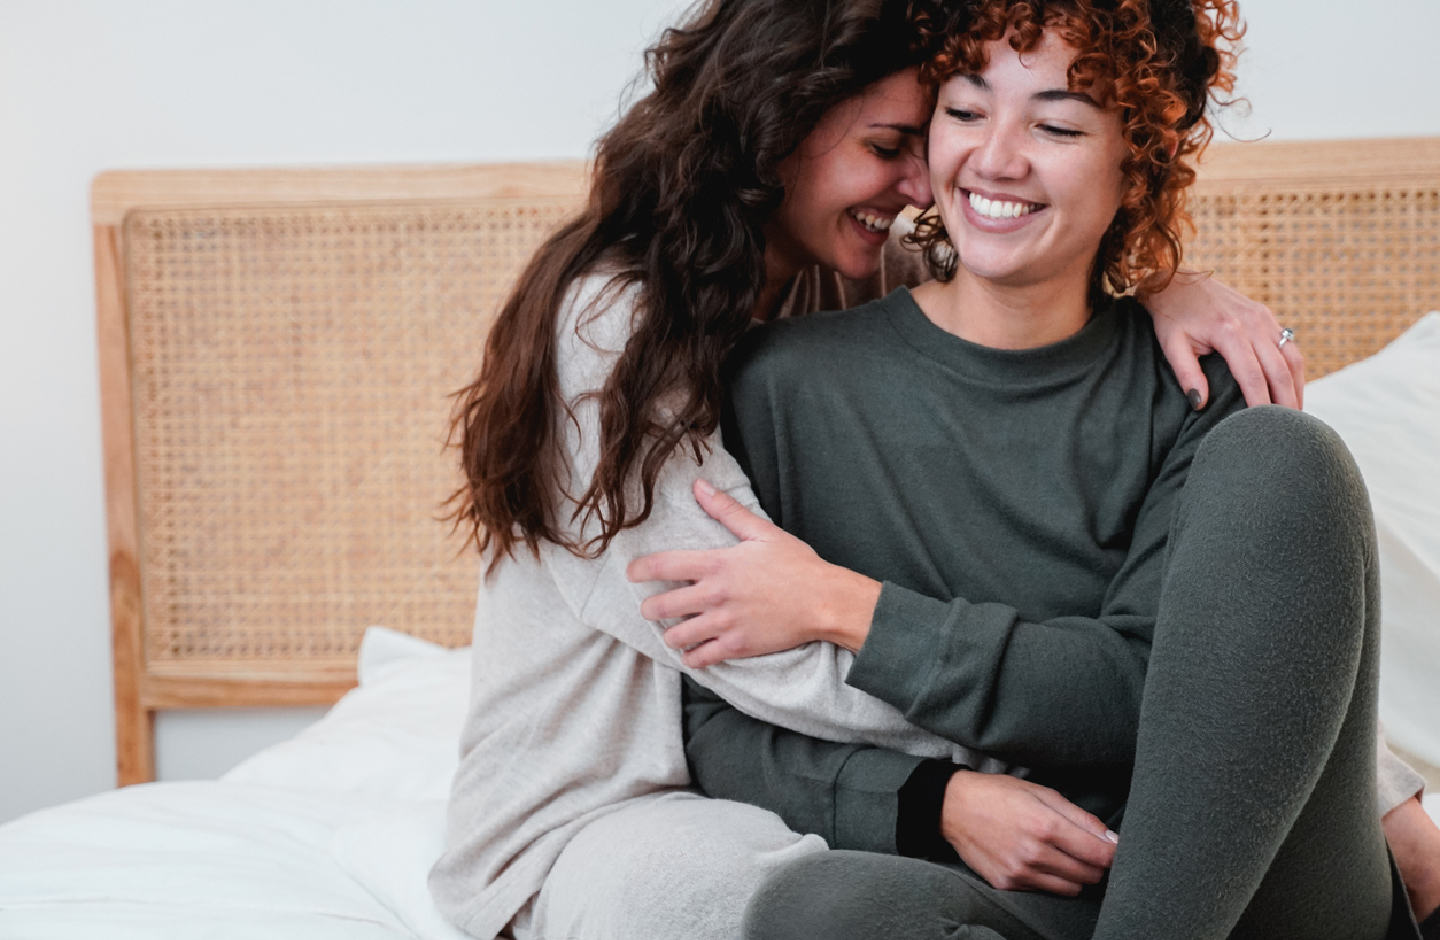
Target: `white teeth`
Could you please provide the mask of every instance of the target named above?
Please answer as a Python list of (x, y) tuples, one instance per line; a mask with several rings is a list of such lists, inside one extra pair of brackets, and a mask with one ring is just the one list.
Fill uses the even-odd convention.
[(879, 216), (859, 210), (849, 209), (848, 213), (865, 227), (869, 231), (878, 233), (888, 231), (895, 220), (895, 216)]
[(969, 202), (974, 211), (981, 216), (993, 219), (1017, 218), (1031, 213), (1038, 207), (1034, 204), (992, 200), (972, 192), (969, 195)]

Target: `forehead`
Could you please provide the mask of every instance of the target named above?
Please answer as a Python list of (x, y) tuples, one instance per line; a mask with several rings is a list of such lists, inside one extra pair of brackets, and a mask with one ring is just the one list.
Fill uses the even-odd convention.
[(1019, 53), (1011, 46), (1010, 36), (985, 43), (986, 66), (980, 73), (958, 76), (974, 83), (977, 78), (983, 78), (987, 84), (1000, 80), (1018, 83), (1044, 85), (1063, 89), (1068, 87), (1070, 67), (1079, 55), (1079, 51), (1050, 29), (1046, 29), (1034, 47)]
[(893, 126), (900, 129), (913, 129), (921, 127), (929, 121), (932, 105), (929, 91), (919, 82), (917, 69), (909, 69), (892, 75), (875, 83), (856, 96), (836, 108), (845, 123), (853, 125), (862, 130), (874, 126)]

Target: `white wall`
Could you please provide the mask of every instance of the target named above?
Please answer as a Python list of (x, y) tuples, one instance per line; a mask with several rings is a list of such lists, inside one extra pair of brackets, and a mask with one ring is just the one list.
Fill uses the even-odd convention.
[[(111, 787), (114, 781), (104, 530), (87, 189), (96, 171), (119, 167), (507, 160), (580, 156), (610, 118), (648, 40), (685, 7), (682, 0), (207, 0), (0, 0), (0, 819)], [(1251, 120), (1226, 122), (1249, 137), (1270, 130), (1276, 139), (1440, 134), (1440, 79), (1417, 40), (1440, 35), (1440, 5), (1433, 0), (1382, 0), (1361, 10), (1352, 0), (1249, 0), (1250, 54), (1242, 67), (1243, 89), (1255, 106)], [(166, 716), (159, 725), (162, 777), (213, 776), (255, 749), (292, 731), (316, 713), (261, 712)]]

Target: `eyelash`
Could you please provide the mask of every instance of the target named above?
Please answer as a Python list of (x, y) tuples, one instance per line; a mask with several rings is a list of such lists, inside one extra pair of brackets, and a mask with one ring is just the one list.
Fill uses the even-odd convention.
[[(1061, 138), (1072, 139), (1086, 136), (1085, 132), (1046, 124), (1041, 124), (1040, 128), (1048, 133)], [(977, 112), (947, 106), (945, 110), (948, 116), (963, 123), (967, 123), (979, 119)]]
[(900, 148), (889, 148), (883, 147), (877, 144), (871, 144), (872, 152), (883, 159), (893, 159), (898, 157), (902, 152)]

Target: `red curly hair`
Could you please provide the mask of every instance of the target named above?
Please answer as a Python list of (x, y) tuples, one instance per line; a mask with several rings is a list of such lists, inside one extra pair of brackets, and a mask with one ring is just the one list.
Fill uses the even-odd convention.
[[(1121, 169), (1128, 184), (1122, 205), (1102, 240), (1091, 276), (1091, 297), (1122, 293), (1141, 285), (1157, 289), (1169, 283), (1182, 258), (1181, 230), (1194, 228), (1185, 206), (1187, 189), (1196, 178), (1192, 163), (1214, 135), (1206, 110), (1207, 102), (1231, 103), (1220, 96), (1234, 92), (1234, 64), (1244, 30), (1234, 0), (974, 0), (956, 5), (936, 55), (922, 67), (922, 79), (937, 86), (957, 74), (976, 74), (986, 68), (985, 43), (1009, 37), (1010, 46), (1021, 54), (1035, 49), (1048, 29), (1079, 52), (1069, 70), (1070, 88), (1101, 93), (1103, 106), (1119, 109), (1128, 152)], [(926, 216), (909, 240), (924, 247), (932, 274), (943, 281), (953, 277), (957, 261), (942, 222), (933, 213)]]

